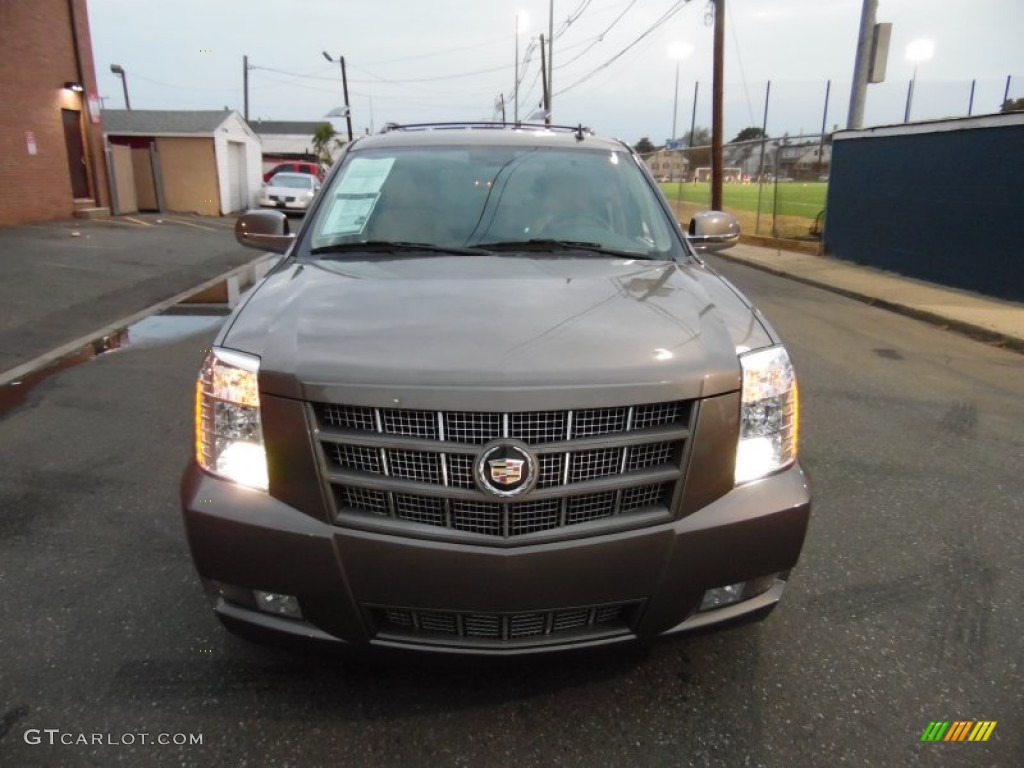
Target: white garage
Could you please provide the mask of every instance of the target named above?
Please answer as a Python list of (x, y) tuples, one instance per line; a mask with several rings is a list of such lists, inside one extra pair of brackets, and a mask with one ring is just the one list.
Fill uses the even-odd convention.
[[(107, 141), (112, 150), (115, 178), (132, 178), (134, 190), (118, 188), (115, 194), (115, 207), (124, 214), (133, 210), (162, 210), (210, 215), (237, 213), (253, 206), (262, 182), (261, 141), (237, 111), (200, 111), (105, 110), (103, 117)], [(131, 162), (131, 169), (117, 167), (126, 162)], [(132, 151), (117, 150), (125, 146)]]

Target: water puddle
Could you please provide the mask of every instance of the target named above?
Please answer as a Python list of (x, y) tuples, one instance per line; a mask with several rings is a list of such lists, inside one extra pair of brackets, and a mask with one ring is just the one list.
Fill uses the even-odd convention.
[(153, 346), (175, 342), (192, 335), (208, 331), (216, 331), (224, 321), (230, 311), (227, 307), (213, 315), (209, 306), (198, 307), (185, 305), (178, 305), (158, 314), (150, 316), (128, 327), (124, 332), (127, 336), (126, 342), (120, 346)]
[(20, 379), (0, 387), (0, 418), (13, 409), (24, 403), (27, 396), (38, 384), (72, 367), (82, 364), (111, 351), (133, 347), (146, 348), (175, 342), (196, 334), (215, 331), (225, 320), (231, 310), (225, 305), (191, 305), (181, 304), (145, 318), (112, 334), (96, 340), (38, 370), (34, 371)]

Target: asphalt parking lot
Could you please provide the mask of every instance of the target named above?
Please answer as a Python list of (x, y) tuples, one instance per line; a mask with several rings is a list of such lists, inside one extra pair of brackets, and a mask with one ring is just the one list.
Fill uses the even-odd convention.
[[(1024, 482), (1020, 477), (1024, 393), (1021, 356), (783, 278), (719, 262), (724, 272), (761, 306), (785, 338), (802, 378), (802, 461), (811, 475), (816, 500), (808, 538), (783, 603), (764, 623), (722, 633), (662, 641), (648, 648), (497, 665), (382, 664), (261, 648), (228, 636), (211, 614), (193, 572), (178, 510), (177, 481), (190, 449), (192, 382), (214, 328), (159, 343), (130, 344), (44, 381), (0, 421), (0, 570), (9, 620), (0, 626), (0, 763), (7, 765), (416, 765), (588, 766), (1019, 765), (1024, 751), (1020, 674), (1024, 661), (1019, 596), (1024, 585)], [(986, 743), (924, 743), (920, 738), (931, 721), (996, 721)], [(45, 728), (71, 736), (101, 734), (116, 744), (30, 743)], [(201, 743), (156, 745), (125, 734), (201, 736)]]

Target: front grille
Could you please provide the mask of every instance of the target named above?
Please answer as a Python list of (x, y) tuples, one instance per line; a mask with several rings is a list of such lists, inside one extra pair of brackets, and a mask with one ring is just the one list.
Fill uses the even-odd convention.
[[(319, 429), (319, 442), (331, 496), (340, 522), (354, 515), (366, 515), (490, 537), (511, 538), (628, 514), (655, 511), (667, 512), (680, 480), (694, 408), (687, 400), (643, 405), (575, 410), (502, 413), (375, 408), (334, 404), (313, 404), (312, 411)], [(514, 439), (528, 445), (536, 460), (536, 488), (520, 497), (501, 499), (478, 487), (475, 474), (480, 447), (498, 439)]]
[(539, 639), (572, 633), (577, 637), (585, 637), (589, 634), (606, 634), (631, 630), (641, 603), (621, 603), (609, 605), (519, 613), (481, 613), (414, 610), (401, 608), (371, 608), (370, 613), (378, 636), (408, 639), (461, 639), (508, 644), (535, 642)]
[[(441, 412), (401, 409), (376, 409), (368, 407), (320, 403), (315, 409), (324, 425), (346, 429), (436, 439), (480, 445), (502, 437), (517, 439), (532, 445), (656, 427), (687, 422), (688, 400), (632, 406), (568, 411), (524, 412), (507, 414), (475, 412)], [(508, 416), (508, 434), (504, 434), (504, 416)], [(444, 438), (438, 434), (443, 424)]]

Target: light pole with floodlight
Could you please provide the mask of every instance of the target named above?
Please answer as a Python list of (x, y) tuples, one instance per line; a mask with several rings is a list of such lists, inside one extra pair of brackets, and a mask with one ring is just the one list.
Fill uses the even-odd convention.
[(906, 58), (914, 64), (913, 76), (908, 86), (908, 90), (905, 110), (904, 123), (909, 122), (913, 96), (916, 84), (917, 68), (919, 64), (932, 58), (935, 50), (935, 45), (931, 40), (923, 39), (919, 39), (910, 43), (906, 49)]
[(678, 95), (680, 61), (688, 56), (694, 51), (691, 45), (677, 41), (670, 44), (668, 48), (668, 56), (676, 61), (673, 115), (672, 132), (671, 137), (673, 141), (678, 138), (677, 133)]
[(130, 111), (131, 109), (127, 85), (125, 71), (121, 65), (113, 64), (110, 67), (110, 71), (121, 78), (122, 82), (126, 109)]
[[(353, 132), (348, 90), (347, 81), (347, 76), (344, 56), (339, 56), (338, 58), (340, 65), (342, 78), (344, 102), (343, 107), (347, 125), (348, 142), (353, 141)], [(325, 50), (321, 53), (327, 61), (331, 62), (335, 61)]]

